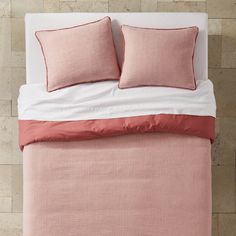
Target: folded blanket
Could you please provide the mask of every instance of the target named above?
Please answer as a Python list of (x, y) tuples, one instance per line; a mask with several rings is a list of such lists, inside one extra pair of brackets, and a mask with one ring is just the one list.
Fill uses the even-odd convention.
[(131, 133), (158, 132), (167, 132), (194, 135), (214, 140), (214, 124), (216, 113), (216, 108), (213, 90), (213, 86), (210, 80), (198, 81), (196, 91), (174, 88), (152, 87), (143, 87), (127, 89), (118, 89), (116, 81), (109, 81), (77, 85), (59, 90), (50, 93), (46, 92), (44, 84), (33, 84), (23, 85), (20, 89), (20, 95), (18, 99), (19, 125), (20, 131), (20, 144), (21, 148), (30, 143), (41, 141), (53, 141), (80, 140), (126, 134)]

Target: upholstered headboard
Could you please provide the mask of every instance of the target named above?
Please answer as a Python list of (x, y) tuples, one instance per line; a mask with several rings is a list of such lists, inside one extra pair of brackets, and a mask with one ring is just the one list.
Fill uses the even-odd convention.
[(199, 30), (199, 34), (197, 39), (194, 58), (194, 65), (195, 75), (197, 80), (203, 80), (208, 78), (208, 55), (207, 53), (208, 43), (207, 39), (208, 35), (207, 23), (208, 17), (206, 13), (40, 13), (36, 14), (26, 14), (25, 20), (26, 34), (26, 61), (27, 83), (42, 83), (45, 79), (45, 67), (43, 58), (40, 47), (35, 36), (35, 31), (45, 29), (55, 29), (73, 26), (97, 20), (106, 16), (111, 16), (115, 44), (117, 49), (118, 55), (120, 62), (122, 56), (121, 52), (120, 41), (121, 34), (120, 25), (124, 24), (133, 26), (157, 28), (173, 28), (193, 26), (198, 26)]

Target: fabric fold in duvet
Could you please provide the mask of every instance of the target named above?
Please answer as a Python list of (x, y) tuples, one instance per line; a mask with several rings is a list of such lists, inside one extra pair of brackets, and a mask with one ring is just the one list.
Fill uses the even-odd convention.
[(47, 93), (42, 84), (26, 85), (21, 87), (18, 101), (19, 117), (20, 139), (20, 146), (22, 150), (25, 145), (36, 142), (49, 141), (67, 141), (82, 140), (128, 134), (159, 132), (177, 133), (191, 135), (214, 140), (215, 102), (212, 83), (208, 80), (198, 82), (198, 86), (196, 91), (191, 91), (183, 89), (154, 87), (146, 87), (121, 90), (117, 88), (117, 82), (112, 81), (79, 85), (57, 91), (51, 93)]
[(20, 145), (22, 150), (25, 145), (36, 142), (49, 141), (67, 141), (84, 140), (96, 138), (107, 137), (129, 134), (134, 134), (156, 132), (177, 133), (181, 134), (194, 135), (200, 137), (209, 139), (213, 141), (215, 136), (214, 131), (214, 125), (215, 119), (211, 117), (183, 115), (173, 115), (161, 114), (159, 115), (152, 115), (124, 118), (118, 118), (97, 120), (79, 121), (41, 121), (27, 120), (19, 122), (20, 132)]

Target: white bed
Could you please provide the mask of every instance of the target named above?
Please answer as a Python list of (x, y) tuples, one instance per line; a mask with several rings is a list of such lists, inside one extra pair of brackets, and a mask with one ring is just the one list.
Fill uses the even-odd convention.
[[(51, 13), (43, 14), (26, 14), (25, 20), (26, 30), (26, 58), (27, 84), (20, 89), (20, 97), (18, 101), (20, 134), (24, 149), (24, 215), (23, 220), (24, 236), (211, 236), (211, 144), (209, 138), (173, 132), (162, 133), (162, 129), (153, 133), (143, 133), (143, 127), (152, 127), (145, 118), (142, 125), (136, 125), (139, 132), (115, 137), (100, 138), (102, 132), (110, 125), (106, 115), (98, 112), (92, 117), (80, 107), (106, 108), (107, 104), (118, 113), (119, 101), (125, 106), (135, 98), (142, 112), (150, 106), (157, 112), (159, 105), (160, 115), (166, 110), (166, 117), (171, 113), (174, 117), (183, 114), (183, 123), (174, 118), (176, 127), (183, 127), (184, 133), (189, 130), (188, 124), (195, 124), (192, 119), (205, 118), (198, 127), (205, 131), (210, 127), (214, 132), (215, 103), (212, 85), (208, 78), (207, 42), (208, 34), (207, 25), (208, 15), (203, 13)], [(119, 91), (116, 80), (90, 84), (78, 85), (48, 93), (45, 88), (45, 66), (41, 50), (35, 36), (35, 31), (45, 29), (54, 29), (73, 26), (100, 19), (108, 15), (112, 20), (113, 30), (119, 61), (121, 61), (120, 44), (120, 24), (144, 27), (172, 28), (196, 26), (200, 29), (196, 44), (194, 60), (194, 70), (198, 87), (196, 91), (173, 88), (139, 88)], [(95, 118), (105, 123), (98, 133), (98, 138), (90, 140), (66, 139), (66, 133), (59, 125), (65, 121), (73, 128), (67, 130), (70, 135), (84, 133), (76, 129), (82, 126), (92, 128), (92, 132), (85, 130), (85, 134), (95, 133), (96, 129), (88, 121)], [(140, 109), (121, 107), (121, 116), (126, 112), (128, 117), (140, 115)], [(63, 139), (54, 139), (50, 135), (55, 129)], [(125, 121), (126, 126), (121, 123), (121, 127), (132, 127), (135, 122)], [(110, 96), (98, 97), (93, 94), (102, 92)], [(83, 122), (81, 126), (73, 122), (74, 113), (77, 115), (75, 122)], [(31, 134), (35, 143), (27, 141)], [(48, 139), (41, 139), (40, 134), (45, 135)], [(112, 113), (109, 109), (109, 119)], [(80, 97), (85, 94), (87, 98)], [(209, 126), (208, 119), (212, 121)], [(131, 114), (131, 110), (137, 113)], [(147, 114), (153, 113), (147, 110)], [(166, 127), (160, 123), (160, 127)], [(182, 125), (186, 122), (187, 126)]]

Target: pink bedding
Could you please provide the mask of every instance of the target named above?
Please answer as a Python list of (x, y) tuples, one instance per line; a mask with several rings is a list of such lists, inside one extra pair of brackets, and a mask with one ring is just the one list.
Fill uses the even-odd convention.
[(38, 142), (25, 146), (23, 153), (24, 157), (24, 236), (211, 236), (211, 184), (210, 177), (211, 173), (210, 140), (194, 136), (171, 134), (152, 133), (148, 134), (127, 135), (93, 140), (68, 142)]

